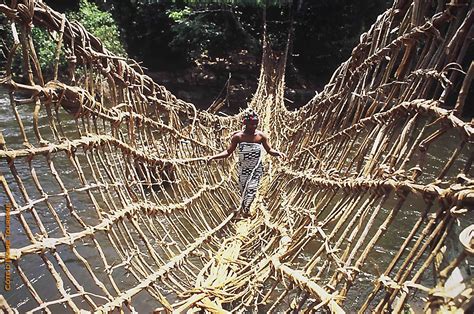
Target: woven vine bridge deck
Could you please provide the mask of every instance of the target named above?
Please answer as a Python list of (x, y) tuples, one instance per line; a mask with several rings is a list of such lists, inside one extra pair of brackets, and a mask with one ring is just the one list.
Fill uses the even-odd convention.
[[(258, 88), (249, 106), (261, 116), (261, 127), (270, 137), (272, 146), (288, 154), (285, 160), (265, 158), (265, 175), (252, 208), (253, 218), (240, 220), (235, 217), (240, 198), (236, 174), (236, 157), (206, 165), (205, 157), (223, 150), (232, 131), (240, 129), (241, 115), (222, 117), (184, 102), (153, 81), (136, 62), (113, 55), (81, 25), (52, 10), (41, 1), (21, 0), (0, 5), (0, 11), (8, 20), (7, 56), (0, 81), (6, 92), (0, 107), (0, 174), (2, 265), (5, 275), (0, 306), (5, 311), (79, 312), (84, 311), (172, 311), (245, 312), (249, 311), (402, 312), (409, 310), (468, 310), (473, 301), (472, 257), (473, 253), (473, 125), (462, 116), (472, 104), (474, 14), (472, 1), (396, 1), (360, 39), (350, 58), (337, 69), (325, 89), (304, 106), (292, 112), (285, 108), (283, 98), (286, 52), (276, 53), (265, 43)], [(32, 39), (32, 27), (46, 29), (57, 48), (52, 74), (42, 73)], [(16, 61), (24, 74), (11, 72)], [(59, 67), (61, 58), (66, 58), (68, 68)]]

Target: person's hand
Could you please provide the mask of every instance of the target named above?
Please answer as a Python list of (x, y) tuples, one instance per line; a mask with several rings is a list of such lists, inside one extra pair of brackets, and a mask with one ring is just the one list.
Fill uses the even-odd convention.
[(278, 152), (278, 157), (282, 159), (286, 159), (286, 155), (284, 153), (280, 152)]

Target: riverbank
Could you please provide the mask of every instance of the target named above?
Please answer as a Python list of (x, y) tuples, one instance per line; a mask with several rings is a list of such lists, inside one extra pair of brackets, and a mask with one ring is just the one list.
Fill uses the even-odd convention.
[[(194, 104), (200, 109), (206, 109), (214, 102), (224, 102), (220, 110), (227, 114), (233, 114), (246, 107), (251, 100), (257, 86), (260, 67), (260, 60), (243, 49), (222, 58), (213, 58), (206, 56), (196, 59), (192, 65), (186, 69), (175, 71), (150, 71), (146, 73), (159, 84), (164, 86), (179, 98)], [(288, 76), (285, 91), (285, 101), (288, 108), (293, 109), (304, 105), (314, 96), (316, 91), (322, 90), (327, 78), (307, 78), (294, 71)]]

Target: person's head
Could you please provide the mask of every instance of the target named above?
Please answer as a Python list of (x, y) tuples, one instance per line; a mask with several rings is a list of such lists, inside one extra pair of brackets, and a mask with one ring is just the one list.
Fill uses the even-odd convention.
[(259, 120), (259, 118), (257, 114), (254, 111), (250, 110), (249, 110), (244, 113), (244, 114), (242, 122), (243, 122), (244, 127), (247, 132), (254, 132), (257, 128)]

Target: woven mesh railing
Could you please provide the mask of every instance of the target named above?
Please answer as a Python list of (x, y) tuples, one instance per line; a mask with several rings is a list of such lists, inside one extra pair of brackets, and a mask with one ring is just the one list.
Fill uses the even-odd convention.
[[(231, 132), (240, 129), (240, 115), (223, 118), (194, 108), (151, 80), (136, 62), (112, 55), (86, 29), (38, 1), (21, 1), (0, 5), (0, 11), (8, 19), (9, 43), (5, 68), (0, 81), (5, 91), (0, 107), (0, 157), (2, 249), (1, 260), (5, 275), (0, 306), (4, 311), (104, 311), (182, 311), (203, 309), (212, 312), (237, 311), (384, 311), (472, 309), (473, 202), (473, 125), (461, 117), (472, 101), (471, 83), (474, 70), (472, 63), (473, 7), (470, 1), (442, 2), (398, 1), (377, 20), (322, 91), (305, 106), (295, 111), (286, 111), (283, 96), (286, 54), (274, 52), (265, 44), (259, 84), (250, 106), (261, 115), (261, 128), (269, 135), (272, 145), (287, 154), (287, 160), (265, 159), (265, 176), (252, 208), (253, 218), (238, 220), (234, 217), (239, 201), (235, 157), (207, 165), (204, 158), (223, 149)], [(52, 78), (44, 77), (31, 37), (32, 26), (49, 30), (57, 47)], [(60, 51), (68, 61), (68, 69), (58, 67)], [(12, 72), (12, 63), (20, 61), (21, 74)]]

